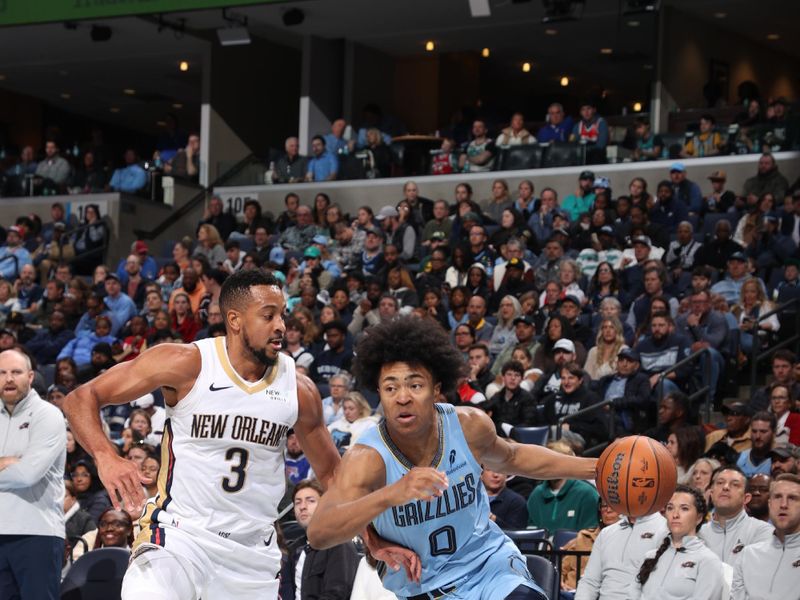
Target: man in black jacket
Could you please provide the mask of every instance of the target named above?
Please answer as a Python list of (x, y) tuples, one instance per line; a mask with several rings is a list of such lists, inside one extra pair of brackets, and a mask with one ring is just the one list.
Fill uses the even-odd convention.
[(624, 345), (618, 353), (617, 373), (601, 378), (597, 384), (599, 393), (603, 400), (613, 400), (614, 404), (617, 434), (624, 432), (628, 434), (640, 433), (655, 421), (655, 404), (652, 399), (651, 388), (648, 376), (640, 371), (640, 357), (637, 351)]
[(483, 407), (491, 417), (495, 424), (498, 435), (507, 437), (514, 426), (535, 426), (539, 424), (536, 405), (531, 394), (522, 388), (521, 385), (525, 370), (523, 365), (518, 361), (511, 360), (504, 365), (501, 372), (503, 377), (504, 387), (491, 398)]
[[(325, 550), (318, 551), (309, 546), (304, 535), (289, 545), (289, 552), (281, 571), (281, 597), (299, 600), (315, 600), (323, 598), (327, 600), (349, 600), (359, 560), (359, 556), (353, 542), (344, 543)], [(297, 484), (293, 492), (294, 511), (299, 525), (306, 531), (323, 493), (323, 487), (315, 480), (304, 480)]]

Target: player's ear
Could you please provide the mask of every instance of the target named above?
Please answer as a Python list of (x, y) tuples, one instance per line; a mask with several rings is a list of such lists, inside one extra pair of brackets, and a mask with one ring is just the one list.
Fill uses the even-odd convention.
[(441, 384), (442, 383), (438, 382), (433, 385), (434, 397), (437, 398), (441, 393)]
[(233, 330), (236, 331), (240, 330), (242, 325), (242, 314), (238, 310), (231, 308), (225, 314), (225, 324)]

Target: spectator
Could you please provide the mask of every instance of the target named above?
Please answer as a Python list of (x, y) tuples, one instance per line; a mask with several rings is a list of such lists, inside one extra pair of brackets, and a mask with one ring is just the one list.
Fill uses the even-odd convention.
[[(561, 549), (569, 551), (591, 551), (598, 536), (602, 529), (619, 521), (621, 515), (614, 510), (600, 497), (599, 502), (599, 523), (597, 527), (580, 530), (575, 538), (566, 543)], [(561, 571), (561, 588), (563, 592), (572, 593), (576, 592), (577, 578), (576, 556), (566, 556), (562, 558)], [(580, 557), (580, 571), (585, 575), (588, 557)]]
[(503, 365), (502, 370), (503, 387), (482, 406), (494, 421), (498, 436), (507, 437), (514, 426), (534, 426), (539, 424), (536, 407), (532, 395), (521, 387), (525, 369), (519, 362), (511, 360)]
[(731, 600), (742, 600), (749, 598), (765, 597), (768, 589), (770, 598), (788, 598), (796, 595), (800, 579), (793, 561), (790, 569), (788, 561), (783, 567), (787, 552), (791, 555), (789, 560), (797, 558), (797, 535), (800, 531), (800, 478), (793, 474), (781, 474), (770, 487), (768, 504), (770, 520), (774, 526), (774, 534), (764, 541), (747, 546), (742, 553), (742, 557), (735, 568), (731, 590)]
[(218, 230), (212, 224), (202, 224), (198, 230), (198, 244), (194, 251), (192, 256), (203, 256), (207, 258), (211, 268), (216, 269), (220, 267), (226, 259), (226, 254), (224, 248), (222, 239)]
[(630, 433), (639, 433), (645, 429), (650, 421), (654, 406), (651, 400), (651, 389), (648, 376), (640, 371), (640, 356), (636, 350), (624, 346), (617, 352), (616, 373), (601, 378), (597, 387), (603, 400), (613, 400), (616, 420), (621, 430)]
[(131, 298), (126, 294), (121, 291), (121, 283), (119, 277), (114, 273), (109, 273), (105, 279), (105, 285), (106, 295), (104, 299), (105, 304), (114, 316), (114, 322), (121, 326), (127, 324), (130, 319), (137, 314), (137, 307)]
[(728, 257), (726, 276), (711, 287), (711, 293), (721, 295), (729, 305), (735, 304), (740, 298), (743, 285), (745, 281), (749, 279), (747, 258), (743, 252), (734, 252)]
[(38, 331), (35, 337), (26, 344), (28, 350), (40, 365), (48, 365), (55, 364), (57, 357), (64, 346), (74, 337), (74, 333), (67, 328), (64, 313), (59, 310), (55, 310), (50, 314), (49, 321), (49, 326)]
[(295, 486), (305, 479), (313, 478), (313, 472), (309, 461), (304, 453), (299, 439), (293, 429), (289, 429), (287, 433), (286, 442), (286, 448), (284, 453), (285, 471), (287, 481), (291, 486)]
[(101, 342), (96, 344), (92, 347), (90, 363), (82, 369), (78, 374), (78, 383), (84, 383), (95, 377), (112, 367), (116, 364), (113, 359), (113, 352), (110, 344), (106, 342)]
[(469, 370), (468, 383), (474, 389), (482, 393), (486, 391), (487, 387), (493, 380), (493, 376), (490, 369), (491, 363), (488, 347), (483, 343), (475, 343), (475, 333), (473, 328), (468, 324), (461, 324), (455, 328), (456, 346), (461, 349), (459, 340), (463, 338), (467, 340), (469, 335), (474, 342), (467, 349), (468, 359), (467, 359)]
[(688, 287), (689, 281), (693, 267), (698, 264), (696, 258), (698, 251), (702, 249), (702, 244), (694, 239), (694, 229), (691, 223), (687, 221), (681, 221), (677, 227), (677, 235), (675, 241), (671, 242), (663, 259), (671, 273), (673, 284), (676, 288), (681, 289)]
[(84, 460), (79, 460), (73, 465), (73, 469), (70, 475), (72, 483), (73, 482), (78, 499), (83, 509), (89, 513), (95, 523), (99, 521), (100, 516), (106, 509), (110, 508), (111, 503), (97, 475), (96, 469), (92, 460), (88, 458)]
[[(796, 361), (796, 356), (790, 350), (784, 349), (779, 349), (773, 354), (771, 362), (771, 376), (772, 384), (782, 384), (788, 386), (791, 391), (791, 400), (796, 403), (800, 398), (800, 384), (796, 380), (793, 371)], [(767, 385), (756, 390), (751, 396), (748, 405), (752, 413), (768, 410), (770, 403), (771, 387)]]
[(71, 167), (68, 161), (60, 156), (59, 148), (55, 140), (49, 138), (45, 144), (45, 158), (37, 164), (35, 171), (37, 186), (42, 186), (51, 190), (58, 191), (66, 184), (71, 172)]
[(37, 266), (39, 273), (39, 280), (43, 282), (48, 280), (55, 272), (58, 266), (71, 262), (75, 256), (75, 249), (69, 236), (65, 233), (66, 229), (66, 225), (62, 222), (56, 222), (51, 233), (51, 238), (49, 242), (43, 241), (32, 254), (31, 257), (33, 264)]
[(525, 500), (522, 496), (506, 486), (507, 475), (493, 471), (484, 467), (480, 478), (486, 489), (489, 500), (490, 510), (489, 518), (496, 523), (499, 528), (506, 530), (524, 530), (527, 525), (527, 508)]
[(352, 349), (345, 344), (346, 336), (348, 329), (341, 321), (333, 321), (326, 324), (323, 329), (326, 343), (325, 349), (316, 356), (312, 366), (311, 377), (316, 383), (329, 383), (331, 377), (343, 371), (350, 371), (353, 356)]
[(88, 534), (96, 536), (97, 526), (87, 511), (83, 509), (77, 499), (74, 485), (72, 481), (67, 479), (64, 483), (65, 492), (64, 497), (65, 541), (72, 548), (71, 553), (72, 560), (75, 560), (84, 553), (83, 544), (76, 544), (77, 538), (82, 538)]
[(584, 441), (586, 447), (592, 447), (608, 440), (608, 426), (605, 414), (596, 411), (572, 418), (573, 414), (583, 410), (599, 402), (598, 398), (584, 383), (585, 373), (578, 363), (570, 362), (561, 367), (560, 374), (560, 388), (545, 401), (545, 418), (548, 424), (557, 425), (562, 418), (566, 419), (561, 429), (580, 435)]
[(759, 473), (749, 478), (747, 482), (746, 491), (751, 496), (749, 501), (745, 503), (748, 515), (765, 522), (769, 521), (769, 513), (768, 500), (772, 479), (770, 475)]
[(738, 453), (751, 448), (750, 416), (751, 412), (746, 403), (735, 401), (723, 405), (721, 409), (727, 427), (706, 433), (706, 453), (716, 443), (721, 442), (732, 448)]
[(716, 121), (711, 114), (704, 114), (700, 116), (699, 127), (699, 133), (694, 134), (684, 146), (680, 152), (680, 156), (685, 158), (696, 157), (706, 157), (720, 154), (723, 145), (720, 133), (714, 130)]
[(343, 370), (329, 378), (329, 385), (330, 395), (322, 399), (323, 415), (326, 425), (329, 425), (335, 421), (344, 418), (343, 402), (346, 398), (352, 387), (352, 378), (347, 371)]
[(371, 416), (371, 409), (363, 395), (358, 392), (349, 392), (342, 404), (343, 417), (336, 420), (328, 426), (336, 446), (342, 451), (354, 445), (360, 436), (377, 425), (376, 421)]
[(311, 245), (313, 238), (321, 233), (319, 229), (312, 221), (312, 212), (309, 207), (300, 205), (297, 209), (296, 214), (296, 225), (290, 226), (279, 236), (277, 244), (281, 246), (288, 251), (295, 252), (301, 252)]
[(666, 395), (661, 399), (658, 405), (657, 418), (657, 426), (646, 431), (642, 434), (657, 440), (666, 445), (669, 435), (690, 424), (690, 404), (686, 395), (680, 392), (674, 392)]
[(687, 426), (676, 429), (676, 430), (668, 434), (666, 446), (673, 458), (677, 467), (678, 477), (678, 483), (689, 485), (691, 482), (691, 468), (699, 457), (702, 455), (704, 446), (703, 433), (697, 426)]
[(711, 181), (712, 190), (711, 194), (705, 197), (701, 214), (703, 216), (707, 213), (725, 213), (735, 206), (736, 196), (734, 192), (725, 189), (727, 174), (723, 169), (717, 169), (707, 178)]
[(569, 141), (575, 141), (587, 144), (590, 149), (593, 148), (604, 151), (608, 143), (609, 134), (608, 125), (605, 119), (597, 115), (597, 107), (595, 102), (591, 100), (586, 100), (581, 104), (580, 109), (581, 119), (575, 124), (569, 137)]
[(196, 133), (190, 133), (185, 147), (179, 149), (172, 159), (164, 164), (164, 172), (179, 178), (186, 179), (196, 182), (199, 180), (200, 164), (200, 147), (201, 143), (200, 136)]
[(547, 241), (544, 247), (544, 251), (533, 265), (534, 273), (534, 281), (537, 289), (543, 289), (549, 281), (558, 281), (558, 276), (564, 256), (564, 247), (556, 236), (552, 236)]
[(654, 224), (659, 225), (669, 231), (674, 231), (680, 222), (688, 220), (689, 216), (689, 209), (675, 194), (671, 183), (667, 181), (663, 181), (658, 184), (656, 195), (657, 197), (657, 203), (650, 212), (649, 217)]
[(0, 375), (3, 385), (0, 395), (3, 405), (0, 415), (0, 435), (4, 441), (0, 463), (0, 566), (3, 595), (9, 598), (59, 598), (60, 575), (64, 553), (65, 520), (63, 506), (63, 471), (66, 454), (66, 435), (63, 415), (56, 407), (41, 399), (32, 387), (34, 372), (27, 356), (18, 350), (0, 352)]
[(4, 187), (0, 188), (5, 196), (23, 196), (31, 194), (30, 190), (25, 189), (27, 177), (31, 177), (35, 175), (38, 165), (35, 159), (33, 147), (28, 145), (23, 147), (20, 153), (19, 161), (5, 171), (6, 181)]
[(307, 170), (305, 177), (305, 181), (328, 181), (336, 179), (338, 171), (338, 160), (336, 154), (326, 151), (326, 144), (325, 139), (321, 136), (317, 135), (312, 138), (311, 146), (313, 157), (308, 161)]
[[(548, 338), (543, 345), (538, 356), (534, 356), (533, 364), (534, 368), (546, 367), (542, 375), (537, 381), (534, 387), (533, 394), (537, 403), (542, 404), (561, 388), (561, 380), (562, 368), (569, 363), (576, 361), (576, 346), (569, 338), (553, 338), (568, 332), (564, 331), (563, 317), (555, 317), (548, 324)], [(540, 358), (548, 352), (548, 346), (552, 356), (547, 363)], [(537, 358), (539, 362), (541, 366), (537, 366)]]
[[(545, 528), (548, 532), (554, 532), (560, 529), (567, 529), (575, 531), (598, 526), (598, 517), (597, 510), (599, 495), (595, 488), (585, 481), (559, 479), (541, 482), (534, 490), (528, 500), (528, 526)], [(548, 448), (561, 454), (574, 456), (572, 449), (563, 442), (553, 442), (548, 444)]]
[(758, 473), (771, 474), (771, 461), (770, 452), (772, 448), (777, 424), (775, 415), (761, 410), (752, 417), (751, 426), (751, 448), (741, 452), (737, 465), (749, 478)]
[(12, 226), (7, 229), (6, 244), (0, 247), (0, 276), (11, 281), (15, 280), (18, 275), (26, 265), (32, 265), (32, 260), (29, 252), (23, 244), (23, 230), (17, 226)]
[(124, 154), (125, 167), (119, 168), (115, 170), (109, 183), (109, 188), (114, 191), (134, 194), (145, 187), (147, 183), (147, 173), (138, 163), (138, 158), (134, 149), (128, 148)]
[(787, 194), (789, 186), (788, 180), (780, 173), (777, 163), (773, 155), (766, 153), (759, 158), (758, 163), (757, 174), (745, 181), (743, 193), (747, 200), (748, 204), (753, 205), (766, 193), (771, 194), (774, 198), (782, 200)]
[(538, 132), (536, 136), (539, 143), (558, 142), (564, 142), (568, 140), (573, 128), (572, 118), (565, 115), (563, 106), (559, 103), (553, 103), (548, 107), (547, 116), (547, 122)]
[(207, 291), (199, 278), (197, 271), (191, 267), (183, 270), (181, 279), (182, 285), (173, 290), (170, 296), (168, 305), (170, 312), (174, 308), (173, 304), (175, 296), (179, 293), (183, 293), (187, 295), (190, 301), (190, 306), (193, 313), (197, 313), (200, 309), (200, 303), (205, 296)]
[(134, 542), (133, 523), (130, 515), (126, 511), (109, 508), (100, 515), (97, 524), (97, 533), (92, 550), (103, 548), (121, 548), (130, 550)]
[(417, 237), (413, 227), (407, 222), (400, 222), (398, 210), (391, 206), (384, 206), (380, 210), (376, 217), (385, 233), (387, 245), (394, 245), (400, 249), (400, 258), (406, 262), (413, 262), (415, 257), (417, 242)]
[(698, 252), (695, 261), (699, 265), (705, 265), (723, 272), (726, 266), (732, 255), (743, 252), (742, 246), (731, 238), (732, 228), (730, 221), (723, 219), (716, 223), (715, 228), (715, 234), (713, 239), (702, 246)]
[(198, 230), (203, 224), (213, 225), (217, 230), (219, 235), (222, 240), (227, 240), (228, 236), (236, 229), (236, 219), (230, 212), (224, 211), (223, 202), (218, 196), (212, 196), (204, 212), (202, 220), (198, 223)]
[(494, 165), (494, 157), (497, 151), (495, 144), (488, 136), (488, 130), (485, 121), (481, 119), (476, 119), (473, 124), (472, 129), (472, 139), (466, 147), (464, 152), (459, 158), (459, 168), (464, 172), (484, 172), (491, 171)]
[(795, 405), (790, 394), (790, 389), (788, 385), (773, 382), (770, 386), (770, 411), (776, 418), (775, 445), (785, 445), (789, 444), (794, 445), (800, 444), (800, 415), (790, 409)]
[(662, 264), (658, 263), (652, 265), (648, 263), (644, 270), (644, 293), (634, 301), (629, 312), (627, 322), (631, 329), (636, 330), (642, 327), (651, 311), (653, 301), (657, 298), (664, 300), (668, 306), (668, 312), (670, 316), (677, 314), (678, 304), (677, 300), (664, 292), (664, 285), (666, 278), (665, 270)]
[(65, 358), (72, 358), (79, 367), (87, 366), (91, 361), (91, 356), (92, 350), (96, 344), (103, 343), (112, 344), (116, 342), (116, 338), (112, 334), (112, 321), (110, 317), (101, 315), (96, 317), (95, 322), (95, 328), (94, 332), (88, 333), (84, 332), (78, 333), (76, 337), (70, 339), (57, 355), (57, 360), (61, 360)]
[(772, 462), (771, 467), (771, 475), (775, 480), (781, 474), (785, 473), (798, 474), (798, 468), (796, 461), (798, 454), (798, 448), (792, 444), (778, 444), (770, 451), (770, 457)]
[(94, 269), (103, 262), (103, 253), (109, 238), (107, 223), (100, 217), (99, 206), (95, 204), (88, 204), (84, 210), (84, 222), (76, 236), (74, 244), (76, 257), (72, 264), (73, 270), (76, 275), (89, 275), (93, 273)]
[[(672, 196), (690, 214), (698, 214), (701, 212), (703, 205), (702, 193), (698, 184), (692, 181), (687, 179), (686, 168), (683, 162), (674, 162), (670, 168), (670, 177)], [(659, 203), (663, 203), (662, 197), (659, 197)]]
[(327, 152), (333, 155), (339, 154), (347, 148), (348, 148), (348, 141), (344, 139), (344, 135), (347, 125), (346, 121), (341, 118), (334, 120), (331, 124), (330, 133), (325, 134), (323, 138), (325, 142)]
[(147, 287), (151, 282), (143, 276), (140, 255), (132, 254), (125, 259), (125, 263), (123, 269), (124, 277), (117, 274), (121, 285), (125, 285), (125, 292), (128, 297), (131, 298), (138, 309), (143, 307), (146, 296)]
[[(661, 373), (673, 367), (689, 354), (689, 349), (684, 338), (670, 331), (674, 329), (674, 321), (667, 313), (656, 313), (651, 319), (651, 330), (649, 335), (639, 342), (636, 348), (641, 357), (642, 370), (650, 376), (651, 387), (655, 388), (659, 381)], [(692, 365), (684, 365), (675, 370), (670, 371), (663, 380), (664, 390), (668, 393), (676, 391), (687, 381), (692, 369)]]
[(584, 170), (579, 176), (577, 192), (564, 198), (561, 207), (562, 210), (567, 212), (571, 221), (577, 221), (583, 213), (589, 212), (595, 200), (595, 195), (593, 189), (593, 185), (595, 178), (595, 173), (589, 170)]
[[(290, 546), (288, 560), (283, 570), (286, 582), (282, 589), (286, 594), (281, 597), (292, 597), (298, 600), (349, 600), (358, 564), (359, 556), (352, 541), (323, 550), (315, 550), (305, 542), (304, 535), (299, 540)], [(292, 494), (294, 512), (301, 527), (306, 530), (324, 492), (322, 486), (314, 480), (305, 480), (298, 484)]]
[(689, 349), (692, 354), (706, 348), (707, 352), (700, 359), (701, 372), (704, 379), (711, 388), (712, 394), (716, 392), (720, 376), (725, 370), (729, 331), (728, 324), (724, 315), (712, 309), (710, 293), (706, 291), (699, 291), (691, 297), (690, 312), (679, 317), (676, 326), (676, 331), (685, 336), (691, 345)]
[(158, 493), (158, 474), (160, 470), (160, 461), (154, 456), (148, 453), (143, 459), (140, 465), (140, 476), (141, 482), (145, 490), (145, 494), (147, 498), (155, 498)]
[(196, 335), (200, 328), (200, 324), (197, 320), (191, 308), (190, 299), (187, 294), (180, 291), (173, 296), (172, 301), (173, 307), (170, 313), (172, 329), (180, 336), (184, 343), (189, 343), (194, 341)]
[(664, 143), (662, 138), (658, 135), (652, 133), (650, 123), (648, 119), (644, 117), (640, 117), (636, 119), (634, 128), (636, 139), (636, 146), (633, 152), (633, 158), (637, 161), (656, 160), (661, 158), (664, 150)]
[(498, 355), (492, 364), (491, 371), (495, 377), (499, 376), (504, 365), (511, 360), (514, 352), (520, 344), (526, 348), (532, 357), (540, 347), (535, 335), (536, 331), (535, 322), (532, 316), (524, 315), (518, 315), (513, 320), (514, 334), (515, 342), (507, 345)]
[(537, 140), (524, 126), (524, 115), (520, 112), (516, 112), (512, 114), (509, 126), (503, 129), (495, 142), (497, 146), (502, 148), (519, 145), (530, 144), (535, 144)]
[(592, 380), (598, 380), (609, 375), (613, 375), (617, 370), (617, 358), (625, 343), (622, 323), (615, 317), (601, 319), (594, 346), (589, 350), (584, 367), (588, 376)]
[(143, 316), (137, 315), (131, 319), (129, 327), (130, 331), (130, 335), (124, 338), (120, 354), (114, 356), (115, 362), (120, 362), (134, 360), (142, 352), (147, 349), (146, 330), (147, 332), (147, 321)]
[[(722, 597), (724, 586), (723, 570), (721, 560), (703, 544), (697, 533), (707, 514), (707, 504), (701, 493), (687, 486), (679, 485), (667, 505), (666, 511), (669, 534), (662, 541), (658, 549), (648, 551), (640, 569), (630, 597), (635, 598), (666, 597), (685, 600), (702, 599), (712, 600)], [(653, 577), (655, 571), (658, 575)]]
[(275, 169), (273, 173), (273, 183), (295, 183), (302, 182), (308, 170), (308, 159), (299, 154), (299, 141), (297, 137), (291, 136), (286, 139), (284, 148), (286, 152), (275, 162)]

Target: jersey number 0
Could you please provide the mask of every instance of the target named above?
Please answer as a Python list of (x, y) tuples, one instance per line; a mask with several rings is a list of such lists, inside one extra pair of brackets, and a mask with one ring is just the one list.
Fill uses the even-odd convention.
[(249, 454), (246, 449), (233, 447), (227, 450), (224, 458), (228, 461), (232, 461), (238, 457), (238, 463), (231, 465), (231, 475), (223, 478), (222, 483), (223, 490), (229, 493), (234, 493), (240, 491), (244, 484), (246, 477), (246, 470)]

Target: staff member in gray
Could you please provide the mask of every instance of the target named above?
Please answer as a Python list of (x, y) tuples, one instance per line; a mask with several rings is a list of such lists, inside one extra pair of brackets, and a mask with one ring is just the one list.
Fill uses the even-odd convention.
[(746, 490), (747, 478), (737, 466), (719, 468), (712, 476), (711, 497), (714, 507), (712, 518), (702, 526), (698, 535), (705, 542), (706, 546), (725, 563), (735, 566), (740, 559), (744, 548), (752, 544), (770, 540), (773, 528), (765, 522), (748, 516), (744, 506), (750, 501), (751, 495)]
[(66, 452), (66, 433), (64, 417), (55, 406), (41, 399), (31, 386), (34, 376), (29, 357), (17, 350), (11, 349), (0, 353), (0, 458), (0, 598), (18, 598), (22, 600), (56, 600), (59, 596), (61, 567), (63, 562), (65, 529), (63, 505), (64, 495), (63, 477)]
[(742, 558), (735, 568), (731, 590), (731, 600), (787, 600), (798, 597), (800, 586), (800, 477), (795, 474), (785, 473), (778, 476), (771, 484), (768, 503), (770, 519), (775, 527), (771, 540), (748, 546), (743, 552)]

